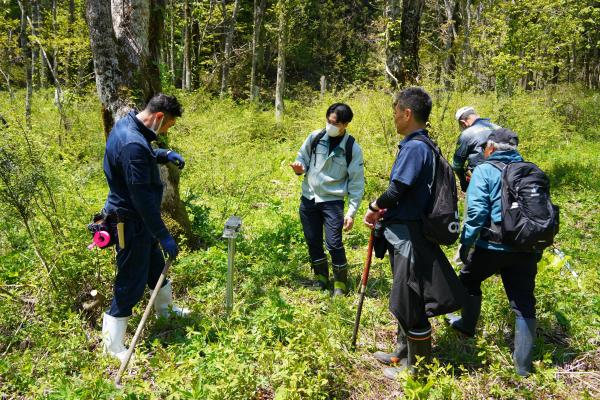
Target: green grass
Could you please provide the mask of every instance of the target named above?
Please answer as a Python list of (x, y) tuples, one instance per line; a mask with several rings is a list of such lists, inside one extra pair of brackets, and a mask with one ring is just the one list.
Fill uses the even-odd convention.
[[(579, 276), (575, 278), (560, 259), (548, 252), (539, 266), (536, 289), (539, 324), (535, 353), (536, 373), (525, 380), (514, 375), (511, 358), (513, 318), (499, 279), (494, 277), (483, 283), (484, 301), (477, 337), (467, 340), (455, 334), (438, 318), (434, 320), (434, 360), (426, 375), (418, 380), (406, 377), (397, 382), (386, 381), (370, 352), (389, 349), (394, 339), (395, 323), (387, 308), (391, 277), (388, 259), (374, 261), (356, 351), (349, 348), (368, 233), (360, 222), (367, 206), (362, 204), (354, 229), (345, 238), (351, 270), (351, 294), (341, 300), (302, 288), (301, 281), (311, 275), (297, 213), (301, 183), (288, 166), (306, 135), (323, 124), (325, 108), (331, 101), (348, 101), (356, 115), (349, 129), (365, 151), (368, 200), (385, 188), (399, 138), (393, 132), (389, 97), (367, 89), (307, 104), (288, 102), (286, 119), (281, 126), (274, 125), (272, 107), (212, 99), (201, 93), (179, 94), (187, 110), (170, 135), (170, 144), (187, 159), (180, 183), (197, 233), (212, 246), (198, 251), (185, 250), (171, 271), (176, 298), (194, 311), (190, 320), (150, 320), (136, 353), (136, 360), (120, 391), (111, 384), (118, 365), (100, 354), (100, 310), (87, 315), (78, 307), (93, 287), (109, 297), (113, 272), (110, 252), (89, 252), (84, 248), (89, 239), (85, 227), (91, 214), (102, 206), (106, 192), (101, 166), (103, 139), (97, 103), (93, 96), (71, 97), (66, 104), (74, 130), (61, 134), (49, 92), (35, 95), (31, 139), (44, 155), (42, 163), (59, 203), (56, 217), (65, 230), (65, 241), (57, 241), (40, 212), (35, 213), (34, 224), (46, 255), (62, 272), (50, 271), (62, 286), (53, 291), (17, 219), (5, 205), (1, 205), (0, 256), (0, 286), (14, 295), (0, 294), (0, 393), (10, 398), (93, 399), (192, 398), (207, 399), (376, 399), (397, 397), (442, 399), (451, 398), (592, 398), (599, 395), (600, 298), (598, 264), (600, 257), (600, 144), (597, 133), (600, 126), (594, 93), (582, 93), (577, 88), (563, 87), (552, 92), (521, 94), (508, 98), (466, 93), (436, 95), (431, 128), (446, 155), (450, 155), (458, 132), (452, 111), (468, 103), (520, 134), (524, 157), (537, 163), (551, 175), (554, 201), (561, 207), (561, 229), (556, 242)], [(238, 243), (234, 311), (227, 317), (224, 305), (226, 258), (226, 244), (217, 239), (227, 217), (234, 213), (243, 217), (243, 233)], [(12, 103), (7, 96), (0, 99), (0, 107), (12, 126), (19, 126), (20, 96)], [(21, 128), (12, 128), (0, 147), (19, 144)], [(147, 296), (136, 309), (129, 326), (130, 339), (147, 301)], [(456, 250), (447, 247), (449, 257)]]

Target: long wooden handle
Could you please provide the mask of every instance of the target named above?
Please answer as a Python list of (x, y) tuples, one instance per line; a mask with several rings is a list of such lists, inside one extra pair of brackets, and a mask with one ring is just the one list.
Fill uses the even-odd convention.
[(355, 348), (362, 310), (364, 300), (366, 292), (370, 268), (372, 260), (372, 256), (374, 240), (374, 232), (372, 229), (370, 236), (368, 244), (367, 255), (361, 281), (361, 286), (360, 290), (359, 301), (357, 311), (351, 343), (351, 347)]
[(126, 369), (135, 349), (135, 347), (140, 337), (146, 322), (152, 310), (156, 297), (162, 286), (173, 260), (172, 258), (168, 258), (161, 274), (151, 295), (150, 299), (140, 322), (137, 328), (124, 360), (122, 362), (119, 370), (115, 379), (115, 385), (120, 386), (121, 381), (123, 374)]

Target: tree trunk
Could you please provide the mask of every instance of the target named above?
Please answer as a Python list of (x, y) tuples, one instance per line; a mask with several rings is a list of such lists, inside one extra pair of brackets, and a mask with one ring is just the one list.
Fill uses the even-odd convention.
[(400, 38), (401, 36), (400, 47), (400, 66), (397, 77), (399, 78), (400, 86), (403, 86), (417, 83), (419, 80), (419, 54), (420, 22), (424, 4), (424, 0), (403, 0), (403, 6)]
[(131, 101), (123, 91), (122, 87), (125, 83), (119, 63), (119, 55), (120, 49), (117, 44), (117, 40), (114, 32), (111, 11), (111, 5), (108, 1), (94, 0), (87, 0), (86, 7), (86, 17), (90, 35), (90, 40), (98, 95), (103, 107), (102, 114), (105, 136), (107, 137), (116, 119), (121, 118), (131, 109)]
[(387, 77), (391, 87), (395, 89), (399, 88), (399, 81), (401, 69), (400, 48), (400, 43), (401, 39), (400, 32), (400, 15), (401, 11), (400, 4), (400, 0), (388, 0), (384, 11), (386, 24), (385, 37), (385, 44), (386, 62), (385, 69)]
[[(112, 4), (99, 0), (87, 0), (86, 13), (90, 36), (98, 94), (103, 106), (103, 116), (105, 132), (107, 136), (115, 120), (123, 116), (136, 104), (141, 109), (150, 98), (161, 90), (158, 63), (160, 56), (160, 40), (163, 30), (163, 20), (164, 0), (112, 0)], [(179, 170), (170, 165), (161, 167), (161, 176), (165, 185), (162, 206), (163, 212), (169, 215), (177, 224), (173, 233), (183, 233), (193, 248), (197, 241), (191, 233), (191, 223), (179, 196)]]
[(183, 43), (183, 68), (182, 85), (182, 89), (190, 91), (192, 87), (191, 54), (191, 32), (190, 13), (189, 0), (184, 0), (183, 6), (184, 8), (184, 20)]
[[(65, 59), (66, 69), (65, 75), (62, 80), (68, 83), (73, 82), (73, 76), (75, 72), (71, 66), (72, 60), (72, 50), (68, 49), (66, 53), (66, 61)], [(69, 37), (73, 37), (74, 26), (76, 21), (75, 18), (75, 0), (69, 0), (69, 7), (68, 26), (67, 30)], [(56, 23), (56, 4), (57, 0), (53, 0), (53, 8), (54, 6), (53, 15), (53, 27)], [(57, 70), (58, 63), (57, 56), (57, 51), (55, 48), (53, 60), (54, 69)]]
[[(37, 65), (39, 57), (39, 49), (36, 47), (30, 45), (31, 63), (32, 86), (39, 88), (39, 66)], [(28, 15), (35, 21), (36, 16), (35, 14), (37, 6), (37, 0), (31, 0), (30, 5), (31, 9)], [(34, 24), (31, 28), (30, 26), (32, 36), (37, 36), (37, 29)]]
[[(47, 74), (46, 67), (46, 61), (42, 52), (41, 47), (36, 48), (38, 67), (38, 72), (37, 83), (39, 87), (45, 87)], [(40, 0), (35, 0), (33, 8), (33, 24), (35, 27), (35, 31), (34, 35), (38, 36), (42, 27), (42, 18), (40, 10)]]
[(174, 21), (176, 12), (174, 6), (174, 0), (170, 0), (170, 34), (169, 51), (169, 55), (170, 62), (169, 66), (171, 75), (171, 82), (173, 87), (175, 87), (176, 78), (175, 73), (175, 53), (174, 49), (175, 45), (174, 32)]
[(27, 127), (31, 129), (31, 108), (32, 86), (32, 75), (31, 64), (32, 54), (27, 32), (27, 21), (29, 4), (28, 0), (19, 0), (18, 3), (21, 11), (20, 30), (20, 44), (22, 51), (23, 63), (25, 67), (26, 87), (25, 110), (25, 118)]
[(276, 82), (275, 105), (275, 119), (278, 124), (283, 120), (284, 107), (285, 74), (286, 50), (287, 45), (286, 6), (286, 0), (279, 0), (278, 5), (278, 48), (277, 69)]
[[(7, 90), (9, 93), (11, 101), (14, 99), (14, 93), (11, 86), (11, 68), (13, 64), (13, 51), (11, 50), (11, 46), (13, 35), (13, 30), (9, 28), (8, 33), (7, 45), (5, 48), (5, 56), (8, 61), (6, 68), (6, 74), (4, 71), (0, 71), (2, 74), (6, 82)], [(5, 123), (5, 120), (3, 123), (3, 119), (0, 114), (0, 124)]]
[[(200, 34), (197, 45), (197, 65), (200, 66), (202, 53), (202, 48), (207, 31), (213, 16), (215, 5), (216, 0), (209, 0), (209, 9), (208, 14), (204, 28)], [(198, 82), (201, 82), (202, 78), (202, 71), (200, 67), (198, 69)]]
[(446, 19), (445, 31), (443, 37), (445, 54), (444, 69), (444, 83), (447, 90), (451, 90), (453, 74), (456, 68), (456, 62), (455, 53), (453, 47), (458, 34), (457, 33), (460, 25), (460, 21), (458, 18), (458, 10), (459, 0), (444, 0), (444, 8)]
[(266, 0), (254, 0), (254, 24), (252, 44), (252, 61), (250, 87), (250, 100), (257, 101), (259, 94), (259, 88), (257, 84), (257, 70), (259, 54), (258, 47), (261, 46), (260, 41), (261, 28), (266, 4)]
[[(226, 25), (227, 32), (225, 40), (224, 53), (222, 68), (222, 75), (220, 92), (220, 96), (223, 97), (227, 93), (228, 89), (229, 72), (230, 68), (231, 56), (233, 44), (233, 38), (236, 24), (237, 16), (239, 5), (239, 0), (235, 0), (233, 9), (231, 17)], [(227, 0), (223, 0), (224, 13), (226, 13), (225, 5)]]

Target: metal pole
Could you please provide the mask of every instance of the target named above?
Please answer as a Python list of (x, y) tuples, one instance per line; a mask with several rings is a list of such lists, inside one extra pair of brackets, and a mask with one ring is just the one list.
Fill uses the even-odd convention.
[(228, 239), (228, 259), (226, 283), (226, 295), (225, 297), (226, 309), (228, 316), (231, 312), (233, 307), (233, 287), (234, 265), (234, 261), (236, 248), (236, 244), (235, 240), (241, 228), (241, 218), (234, 216), (232, 216), (226, 221), (222, 237)]
[(228, 238), (228, 264), (227, 275), (226, 298), (226, 305), (227, 313), (230, 314), (232, 310), (233, 306), (233, 287), (234, 265), (234, 261), (236, 246), (235, 238)]

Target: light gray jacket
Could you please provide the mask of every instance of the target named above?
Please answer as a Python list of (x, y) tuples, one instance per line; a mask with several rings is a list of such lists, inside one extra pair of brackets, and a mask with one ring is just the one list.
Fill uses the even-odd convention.
[(315, 203), (337, 200), (343, 200), (348, 194), (348, 209), (345, 216), (354, 218), (364, 194), (364, 163), (362, 150), (355, 140), (352, 150), (352, 161), (347, 165), (345, 153), (346, 143), (348, 139), (348, 132), (337, 147), (329, 154), (329, 135), (324, 135), (317, 145), (311, 158), (311, 143), (322, 130), (318, 130), (311, 133), (304, 142), (297, 155), (296, 161), (301, 163), (306, 171), (302, 186), (302, 196), (310, 200), (315, 199)]

